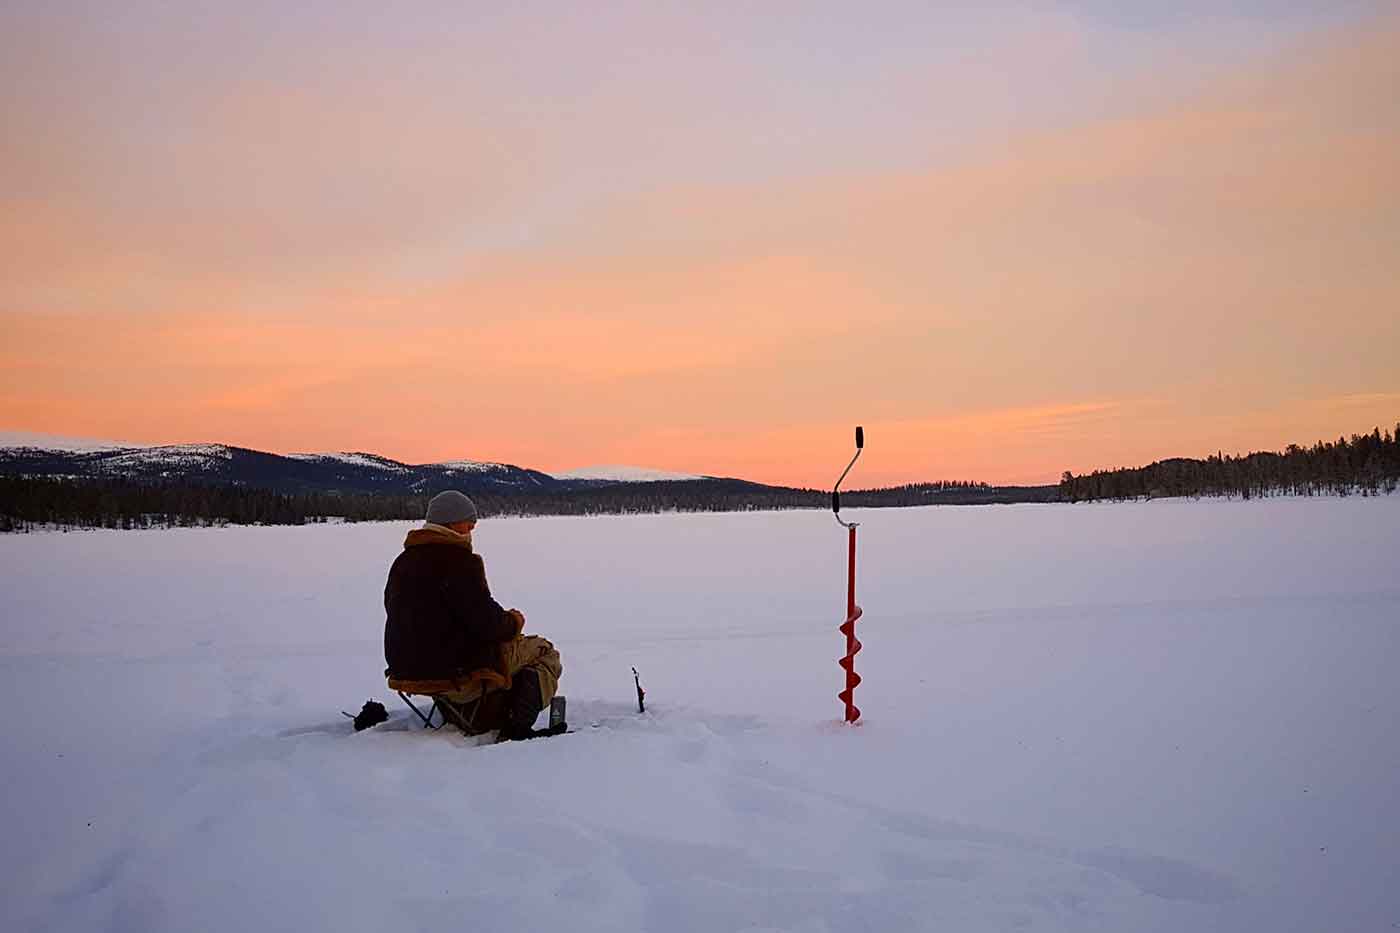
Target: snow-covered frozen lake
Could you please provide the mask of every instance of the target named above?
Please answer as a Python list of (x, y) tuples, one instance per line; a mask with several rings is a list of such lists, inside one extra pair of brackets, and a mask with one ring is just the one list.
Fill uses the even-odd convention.
[[(861, 527), (859, 728), (839, 726), (845, 537), (827, 512), (484, 521), (475, 535), (497, 596), (562, 648), (574, 735), (477, 748), (459, 736), (413, 729), (382, 679), (380, 589), (408, 524), (0, 535), (0, 695), (6, 715), (0, 823), (0, 910), (8, 930), (100, 931), (786, 930), (1349, 931), (1394, 929), (1400, 917), (1400, 498), (942, 508), (853, 512)], [(340, 714), (376, 696), (396, 718), (359, 735)], [(649, 693), (649, 714), (636, 716), (630, 669), (635, 664)]]

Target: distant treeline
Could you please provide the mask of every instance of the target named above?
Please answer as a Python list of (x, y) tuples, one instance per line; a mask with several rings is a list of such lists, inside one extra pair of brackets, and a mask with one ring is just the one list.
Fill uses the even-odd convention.
[[(291, 493), (239, 486), (178, 483), (142, 483), (124, 479), (66, 479), (0, 476), (0, 531), (23, 531), (38, 527), (142, 528), (218, 524), (302, 524), (336, 518), (346, 521), (417, 520), (423, 516), (429, 496), (315, 492)], [(738, 480), (723, 479), (622, 484), (550, 493), (528, 492), (510, 495), (472, 494), (482, 516), (578, 515), (708, 511), (718, 512), (828, 507), (829, 495), (826, 491), (765, 486)], [(993, 487), (977, 482), (939, 482), (843, 493), (844, 508), (1054, 500), (1056, 487)]]
[(350, 520), (384, 520), (403, 517), (409, 505), (409, 497), (390, 497), (371, 494), (281, 493), (268, 490), (229, 486), (161, 483), (146, 484), (124, 479), (65, 479), (0, 476), (0, 531), (22, 531), (37, 526), (126, 528), (140, 528), (222, 524), (302, 524), (333, 516)]
[[(493, 514), (542, 515), (572, 515), (649, 513), (673, 511), (716, 512), (825, 508), (830, 506), (830, 491), (768, 486), (738, 480), (714, 479), (625, 484), (549, 494), (533, 493), (512, 497), (474, 497), (480, 508), (485, 501)], [(968, 481), (946, 481), (842, 492), (842, 508), (877, 508), (943, 504), (980, 504), (1000, 502), (1053, 501), (1057, 495), (1056, 487), (993, 487), (984, 483)]]
[(1400, 484), (1400, 423), (1393, 434), (1379, 430), (1305, 448), (1293, 444), (1282, 452), (1257, 452), (1237, 457), (1218, 454), (1206, 459), (1170, 459), (1139, 468), (1098, 471), (1080, 477), (1065, 471), (1059, 487), (1060, 497), (1068, 501), (1115, 500), (1166, 497), (1234, 496), (1246, 499), (1271, 495), (1368, 495), (1393, 492)]

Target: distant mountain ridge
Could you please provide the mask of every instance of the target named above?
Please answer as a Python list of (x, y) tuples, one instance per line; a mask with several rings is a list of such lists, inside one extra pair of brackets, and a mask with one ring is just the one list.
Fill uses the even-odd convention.
[(93, 442), (75, 442), (68, 448), (24, 444), (0, 447), (0, 475), (81, 479), (125, 479), (141, 482), (186, 482), (223, 484), (292, 492), (345, 492), (411, 495), (447, 488), (501, 494), (560, 491), (588, 488), (617, 482), (609, 479), (561, 479), (544, 472), (509, 464), (463, 460), (414, 465), (366, 452), (295, 454), (284, 455), (224, 444), (189, 444), (154, 446), (109, 446)]
[[(125, 446), (103, 442), (21, 437), (19, 445), (0, 432), (0, 480), (9, 480), (14, 494), (66, 502), (70, 495), (33, 485), (59, 479), (102, 489), (108, 497), (146, 501), (142, 488), (172, 490), (159, 508), (147, 504), (147, 511), (171, 512), (185, 507), (183, 497), (210, 498), (195, 490), (221, 488), (245, 495), (302, 497), (302, 506), (333, 515), (349, 509), (362, 517), (420, 514), (424, 497), (452, 487), (473, 494), (484, 514), (583, 514), (696, 510), (720, 511), (783, 508), (821, 508), (829, 504), (828, 492), (727, 478), (674, 473), (623, 466), (594, 467), (556, 475), (516, 465), (485, 461), (459, 460), (414, 465), (366, 452), (278, 454), (225, 444)], [(844, 492), (844, 502), (851, 508), (944, 504), (981, 504), (1054, 500), (1056, 487), (995, 487), (973, 482), (943, 482)], [(218, 511), (209, 505), (196, 513), (208, 518)], [(337, 499), (375, 500), (334, 505)]]

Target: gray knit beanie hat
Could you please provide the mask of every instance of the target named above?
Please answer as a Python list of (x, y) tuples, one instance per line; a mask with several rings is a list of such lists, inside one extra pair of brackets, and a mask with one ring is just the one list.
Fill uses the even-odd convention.
[(426, 522), (441, 525), (446, 525), (466, 521), (476, 522), (478, 518), (478, 511), (473, 501), (460, 491), (448, 490), (431, 497), (425, 518)]

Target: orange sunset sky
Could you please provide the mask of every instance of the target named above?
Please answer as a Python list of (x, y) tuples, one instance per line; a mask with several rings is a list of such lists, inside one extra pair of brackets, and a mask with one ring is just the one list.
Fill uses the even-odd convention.
[(1058, 4), (794, 3), (749, 4), (17, 3), (0, 8), (0, 429), (151, 443), (214, 441), (276, 451), (367, 450), (412, 463), (469, 457), (553, 470), (612, 462), (824, 487), (845, 464), (855, 423), (868, 431), (858, 487), (946, 478), (1051, 483), (1061, 472), (1310, 442), (1400, 421), (1400, 9), (1396, 4), (1255, 2), (1236, 5), (1083, 2)]

